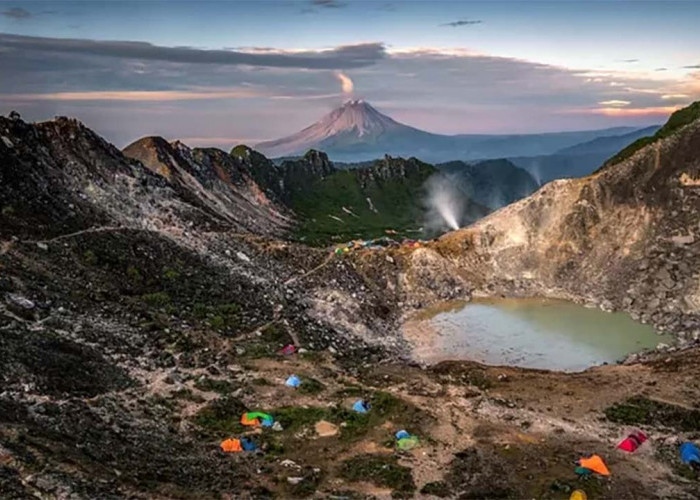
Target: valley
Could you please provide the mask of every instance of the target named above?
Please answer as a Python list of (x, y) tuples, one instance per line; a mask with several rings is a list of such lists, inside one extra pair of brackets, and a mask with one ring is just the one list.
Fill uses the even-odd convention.
[[(235, 147), (230, 153), (147, 137), (120, 151), (78, 121), (63, 118), (31, 125), (16, 117), (0, 119), (0, 377), (0, 496), (11, 498), (205, 498), (326, 497), (567, 498), (573, 489), (584, 488), (589, 498), (698, 498), (698, 478), (677, 460), (677, 445), (700, 432), (698, 342), (700, 334), (700, 116), (697, 103), (672, 118), (655, 137), (585, 178), (556, 180), (538, 189), (526, 172), (506, 162), (495, 166), (528, 181), (531, 193), (504, 187), (472, 166), (462, 189), (478, 188), (473, 223), (424, 243), (333, 254), (333, 238), (370, 237), (388, 229), (413, 229), (422, 183), (430, 176), (451, 173), (418, 160), (386, 157), (365, 168), (338, 171), (323, 152), (313, 151), (278, 165), (248, 147)], [(414, 359), (400, 326), (430, 305), (482, 297), (548, 297), (625, 313), (677, 338), (675, 345), (627, 357), (625, 363), (570, 373), (451, 361), (426, 366)], [(590, 452), (604, 456), (613, 476), (578, 479), (571, 464)], [(633, 456), (614, 449), (632, 426), (640, 426), (650, 437), (650, 443)], [(243, 428), (241, 413), (260, 410), (273, 415), (283, 430)], [(256, 441), (260, 451), (226, 455), (219, 446), (223, 439), (245, 435)], [(398, 451), (393, 434), (404, 428), (419, 438), (418, 448)], [(491, 205), (484, 191), (496, 183), (503, 198)], [(371, 403), (366, 415), (351, 410), (358, 397)], [(303, 381), (296, 391), (283, 383), (293, 373)], [(331, 434), (321, 437), (315, 424), (329, 422)]]

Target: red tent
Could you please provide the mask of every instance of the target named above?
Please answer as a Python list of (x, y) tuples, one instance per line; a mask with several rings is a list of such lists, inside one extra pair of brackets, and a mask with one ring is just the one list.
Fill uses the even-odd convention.
[(617, 447), (622, 450), (628, 452), (633, 452), (637, 450), (648, 438), (643, 432), (639, 430), (635, 430), (628, 435), (629, 436), (619, 443)]

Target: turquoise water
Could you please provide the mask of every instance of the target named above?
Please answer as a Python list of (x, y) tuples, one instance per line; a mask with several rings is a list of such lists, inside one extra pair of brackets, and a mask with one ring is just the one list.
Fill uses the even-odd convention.
[(647, 348), (654, 348), (660, 343), (673, 343), (673, 337), (669, 335), (658, 335), (651, 326), (637, 323), (624, 313), (609, 313), (564, 301), (548, 299), (480, 299), (436, 314), (429, 319), (438, 336), (433, 345), (431, 360), (464, 359), (476, 361), (491, 365), (504, 365), (565, 371), (581, 371), (591, 366), (617, 362), (629, 354)]

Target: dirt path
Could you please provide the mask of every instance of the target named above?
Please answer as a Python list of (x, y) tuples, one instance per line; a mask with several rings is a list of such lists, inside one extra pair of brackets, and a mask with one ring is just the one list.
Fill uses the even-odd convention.
[(309, 276), (317, 272), (325, 267), (332, 262), (334, 255), (330, 253), (330, 255), (326, 257), (322, 263), (310, 270), (305, 273), (291, 278), (287, 280), (282, 284), (286, 286), (296, 282), (296, 281), (304, 279)]

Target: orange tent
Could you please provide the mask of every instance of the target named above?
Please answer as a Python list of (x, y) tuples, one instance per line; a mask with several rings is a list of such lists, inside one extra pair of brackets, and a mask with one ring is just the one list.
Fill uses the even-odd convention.
[(594, 454), (587, 458), (582, 458), (578, 461), (580, 466), (588, 469), (605, 476), (609, 476), (610, 472), (606, 465), (600, 456)]
[(240, 441), (237, 439), (230, 439), (230, 438), (223, 441), (220, 446), (222, 450), (227, 453), (238, 452), (243, 451)]

